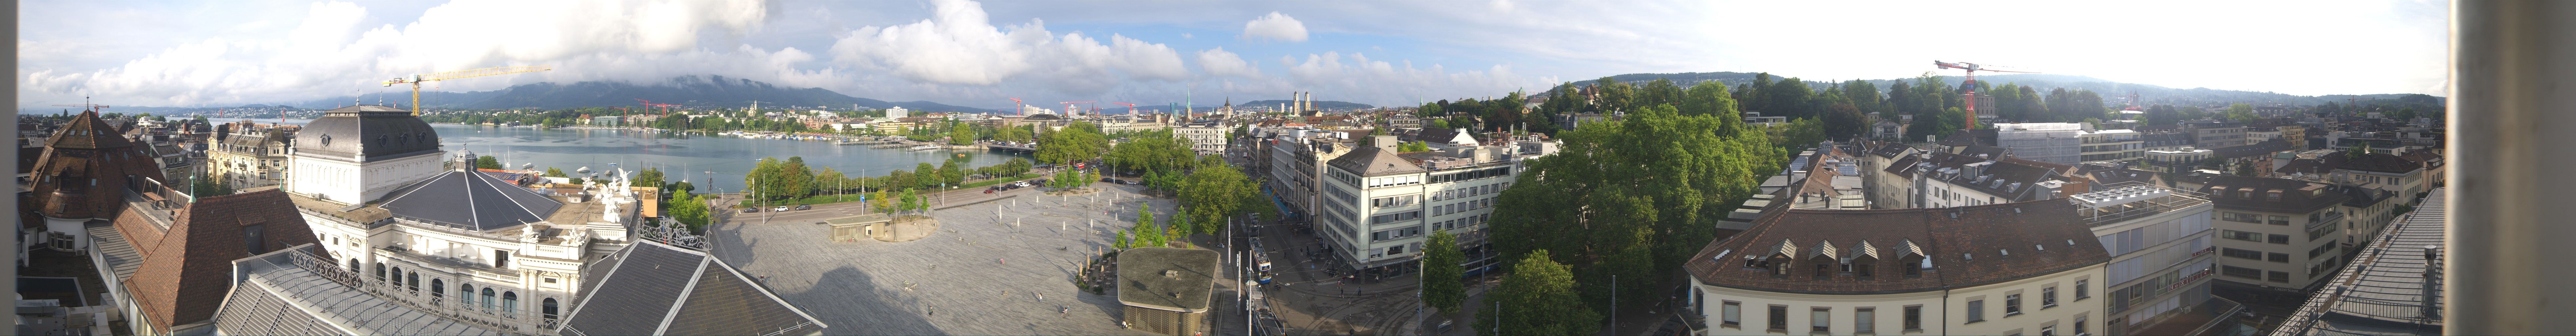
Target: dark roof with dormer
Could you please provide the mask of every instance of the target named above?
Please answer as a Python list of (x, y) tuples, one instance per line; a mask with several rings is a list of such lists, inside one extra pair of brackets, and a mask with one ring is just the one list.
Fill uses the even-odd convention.
[[(130, 207), (115, 221), (116, 230), (134, 250), (142, 252), (143, 259), (130, 276), (120, 282), (132, 295), (134, 302), (157, 330), (171, 331), (170, 327), (209, 320), (216, 313), (232, 283), (232, 261), (292, 246), (317, 243), (316, 238), (285, 192), (274, 189), (231, 195), (196, 198), (191, 204), (174, 191), (163, 189), (158, 194), (175, 196), (165, 204), (178, 205), (176, 209), (146, 209), (142, 206)], [(260, 238), (259, 250), (251, 250), (245, 239), (252, 236), (253, 227)], [(168, 215), (152, 214), (146, 212), (163, 212)]]
[(371, 105), (355, 105), (325, 111), (325, 115), (306, 124), (299, 132), (295, 147), (297, 155), (355, 162), (367, 162), (404, 157), (439, 153), (438, 135), (429, 124), (411, 115), (410, 111), (387, 106)]
[(2256, 157), (2268, 157), (2277, 152), (2295, 150), (2287, 140), (2275, 138), (2256, 143), (2243, 145), (2223, 147), (2212, 149), (2214, 157), (2225, 159)]
[[(1866, 294), (1918, 292), (1983, 285), (2052, 274), (2105, 262), (2110, 257), (2080, 218), (2076, 206), (2062, 199), (1961, 207), (1853, 210), (1786, 209), (1755, 221), (1748, 231), (1711, 243), (1683, 265), (1693, 278), (1709, 285), (1763, 291), (1814, 294)], [(1876, 259), (1870, 279), (1848, 274), (1834, 274), (1819, 280), (1808, 262), (1819, 258)], [(1764, 258), (1782, 254), (1793, 262), (1788, 276), (1774, 276), (1770, 270), (1747, 267), (1747, 258)], [(1903, 276), (1905, 261), (1918, 257), (1929, 258), (1933, 267), (1916, 277)]]
[[(2338, 205), (2346, 201), (2348, 196), (2327, 190), (2328, 185), (2283, 178), (2271, 178), (2218, 175), (2208, 177), (2199, 191), (2208, 194), (2217, 208), (2227, 210), (2255, 211), (2277, 213), (2308, 213)], [(2271, 199), (2269, 195), (2277, 190), (2283, 196), (2277, 200)]]
[[(21, 207), (45, 216), (65, 219), (112, 218), (124, 204), (129, 185), (147, 178), (167, 182), (154, 157), (144, 145), (133, 142), (94, 111), (84, 111), (56, 130), (30, 168), (31, 188)], [(21, 224), (42, 226), (40, 221)]]

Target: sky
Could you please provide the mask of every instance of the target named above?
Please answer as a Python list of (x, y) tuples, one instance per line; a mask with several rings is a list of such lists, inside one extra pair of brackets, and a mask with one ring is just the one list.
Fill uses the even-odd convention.
[(2123, 2), (2001, 1), (1582, 1), (865, 1), (462, 1), (256, 1), (28, 1), (21, 6), (18, 80), (22, 108), (93, 100), (105, 106), (232, 106), (399, 92), (382, 81), (410, 74), (505, 66), (551, 65), (548, 72), (432, 82), (425, 91), (479, 91), (537, 82), (616, 81), (650, 84), (680, 76), (719, 75), (890, 101), (928, 100), (963, 106), (1009, 107), (1009, 100), (1217, 104), (1289, 97), (1290, 92), (1313, 92), (1313, 98), (1389, 106), (1444, 99), (1479, 98), (1620, 74), (1718, 71), (1759, 72), (1817, 80), (1908, 78), (1936, 70), (1930, 61), (1966, 62), (2156, 86), (2277, 92), (2298, 95), (2406, 93), (2445, 95), (2448, 1), (2205, 1)]

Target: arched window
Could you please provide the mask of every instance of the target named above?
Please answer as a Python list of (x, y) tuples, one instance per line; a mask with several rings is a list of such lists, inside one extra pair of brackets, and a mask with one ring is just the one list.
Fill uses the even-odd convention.
[(358, 272), (362, 271), (360, 264), (357, 259), (348, 259), (348, 270), (352, 272)]
[(373, 269), (373, 273), (376, 279), (380, 281), (384, 280), (386, 276), (386, 266), (383, 264), (376, 264)]
[(482, 301), (481, 299), (481, 305), (482, 309), (489, 310), (494, 308), (494, 299), (496, 291), (488, 287), (486, 287), (481, 290)]
[(419, 290), (420, 280), (418, 273), (416, 271), (412, 272), (406, 273), (406, 282), (408, 290), (417, 295)]
[(469, 306), (474, 302), (474, 296), (475, 288), (470, 284), (460, 281), (458, 293), (463, 297), (460, 300), (464, 305)]
[(542, 311), (544, 319), (557, 319), (559, 310), (557, 300), (554, 298), (546, 298), (542, 300)]
[(432, 279), (431, 284), (431, 296), (434, 298), (443, 298), (445, 292), (443, 279)]
[(502, 304), (501, 304), (503, 312), (512, 314), (516, 314), (516, 305), (518, 301), (518, 296), (513, 292), (504, 292), (502, 296)]

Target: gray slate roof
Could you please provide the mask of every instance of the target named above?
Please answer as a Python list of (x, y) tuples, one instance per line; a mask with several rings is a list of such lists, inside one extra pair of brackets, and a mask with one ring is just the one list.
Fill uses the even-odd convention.
[(698, 251), (688, 250), (650, 241), (635, 243), (591, 267), (595, 272), (602, 273), (582, 295), (559, 332), (565, 335), (797, 335), (817, 333), (828, 326), (742, 274), (730, 265)]
[(236, 261), (236, 270), (242, 277), (214, 318), (216, 331), (230, 335), (508, 335), (502, 332), (456, 321), (394, 303), (328, 279), (321, 274), (293, 263), (288, 253), (304, 253), (313, 246), (309, 244)]
[(1157, 247), (1144, 247), (1126, 250), (1118, 253), (1117, 296), (1122, 304), (1156, 309), (1189, 312), (1203, 312), (1209, 310), (1215, 277), (1218, 270), (1219, 253), (1212, 250)]
[(564, 205), (531, 191), (494, 178), (489, 175), (458, 170), (451, 170), (415, 183), (390, 195), (380, 206), (398, 216), (435, 221), (468, 227), (480, 231), (496, 230), (533, 222), (543, 221)]
[(1327, 162), (1332, 166), (1356, 173), (1362, 176), (1377, 176), (1427, 172), (1428, 171), (1399, 156), (1392, 151), (1383, 150), (1373, 146), (1363, 146), (1355, 149), (1351, 152)]
[(368, 105), (356, 105), (325, 111), (325, 115), (306, 124), (299, 132), (295, 147), (300, 155), (360, 162), (367, 162), (418, 155), (439, 153), (438, 135), (427, 123), (411, 115), (409, 111), (388, 106)]
[(84, 225), (93, 241), (90, 246), (95, 253), (101, 254), (108, 266), (113, 269), (116, 279), (124, 279), (134, 274), (141, 264), (143, 259), (139, 252), (128, 243), (123, 233), (119, 232), (112, 222), (94, 221)]

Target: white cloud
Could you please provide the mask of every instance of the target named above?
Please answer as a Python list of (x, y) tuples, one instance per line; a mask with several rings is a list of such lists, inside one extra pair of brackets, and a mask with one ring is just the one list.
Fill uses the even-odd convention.
[(915, 82), (954, 85), (993, 85), (1020, 78), (1050, 83), (1067, 92), (1102, 92), (1128, 80), (1180, 81), (1189, 77), (1178, 53), (1172, 47), (1112, 34), (1105, 43), (1079, 32), (1059, 36), (1047, 30), (1041, 20), (1005, 27), (994, 26), (980, 4), (962, 0), (937, 1), (934, 17), (909, 24), (886, 26), (869, 26), (853, 30), (833, 44), (830, 51), (836, 63), (862, 69), (891, 71)]
[(1234, 77), (1257, 78), (1262, 77), (1260, 70), (1236, 54), (1220, 48), (1204, 50), (1197, 53), (1199, 65), (1204, 73), (1213, 77)]
[(654, 70), (701, 66), (687, 62), (721, 61), (772, 64), (766, 57), (795, 57), (803, 52), (717, 52), (698, 49), (701, 38), (741, 35), (752, 31), (767, 17), (766, 2), (641, 1), (543, 2), (459, 1), (428, 8), (417, 20), (401, 25), (365, 26), (370, 12), (356, 4), (341, 2), (313, 3), (294, 28), (276, 36), (218, 37), (180, 44), (108, 69), (34, 69), (21, 71), (22, 94), (34, 94), (34, 101), (91, 95), (121, 97), (129, 104), (166, 106), (217, 103), (271, 102), (347, 94), (399, 75), (511, 65), (556, 65), (559, 71), (492, 80), (432, 82), (449, 89), (495, 89), (513, 82), (532, 82), (558, 78), (641, 79), (633, 74), (662, 73)]
[(1243, 37), (1253, 39), (1265, 39), (1298, 42), (1302, 42), (1308, 40), (1308, 30), (1301, 21), (1278, 12), (1273, 11), (1266, 15), (1247, 22), (1244, 27)]

